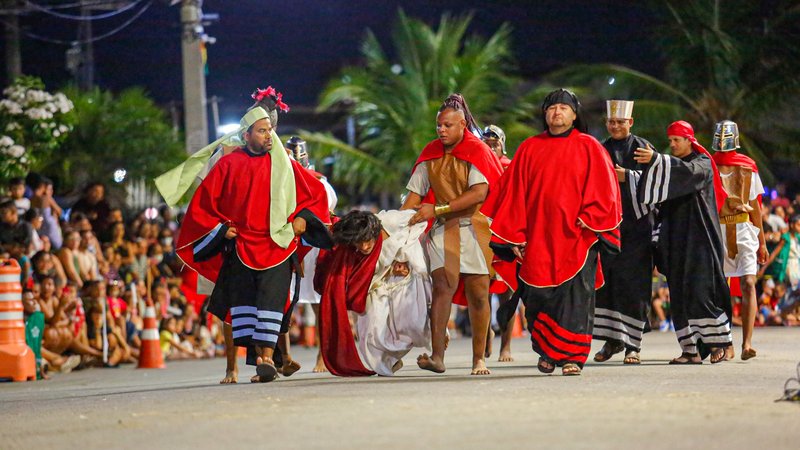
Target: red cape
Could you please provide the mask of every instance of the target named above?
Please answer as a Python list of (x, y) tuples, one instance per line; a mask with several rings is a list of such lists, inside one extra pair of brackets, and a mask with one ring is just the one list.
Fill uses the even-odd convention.
[(739, 153), (735, 151), (718, 152), (720, 151), (714, 153), (711, 158), (715, 162), (717, 166), (738, 166), (749, 167), (753, 172), (758, 173), (758, 168), (755, 162), (749, 157)]
[[(498, 157), (488, 146), (469, 131), (465, 130), (463, 139), (451, 151), (452, 156), (469, 163), (477, 169), (488, 180), (490, 193), (493, 186), (499, 179), (504, 169)], [(445, 152), (443, 143), (439, 139), (435, 139), (425, 146), (414, 165), (414, 170), (421, 163), (443, 157)], [(462, 280), (459, 285), (453, 299), (453, 303), (466, 307), (467, 303)], [(436, 204), (432, 189), (423, 198), (422, 203)]]
[[(236, 253), (245, 265), (257, 270), (267, 269), (283, 262), (297, 249), (298, 239), (293, 240), (288, 248), (284, 249), (275, 243), (269, 235), (269, 213), (271, 164), (270, 155), (250, 156), (240, 148), (220, 159), (197, 189), (190, 203), (177, 240), (177, 253), (187, 266), (211, 281), (216, 282), (222, 262), (222, 253), (218, 254), (206, 261), (198, 262), (194, 260), (193, 245), (210, 234), (219, 223), (237, 228)], [(324, 223), (329, 223), (329, 214), (325, 189), (321, 182), (295, 161), (291, 161), (296, 185), (296, 209), (286, 222), (291, 222), (300, 210), (307, 209)]]
[(508, 158), (508, 157), (504, 155), (499, 158), (503, 170), (507, 169), (511, 163), (511, 159)]
[[(521, 144), (510, 166), (486, 200), (481, 212), (493, 219), (492, 225), (493, 239), (500, 243), (527, 244), (519, 276), (526, 284), (537, 287), (555, 287), (574, 277), (585, 264), (589, 249), (602, 237), (607, 243), (619, 245), (618, 231), (622, 212), (619, 185), (608, 153), (597, 140), (574, 129), (568, 137), (552, 137), (546, 132), (528, 139)], [(598, 269), (596, 287), (603, 286), (602, 272)], [(578, 221), (583, 222), (587, 228), (580, 228)]]
[(352, 247), (339, 245), (330, 252), (320, 255), (314, 278), (315, 290), (321, 294), (320, 313), (318, 324), (320, 335), (320, 351), (326, 366), (331, 373), (338, 376), (368, 376), (376, 373), (364, 366), (358, 353), (349, 320), (348, 310), (361, 314), (365, 312), (367, 296), (379, 257), (382, 245), (382, 237), (379, 237), (372, 252), (368, 256), (355, 251)]
[[(758, 173), (758, 168), (755, 162), (750, 158), (733, 150), (734, 151), (718, 152), (720, 151), (714, 153), (711, 158), (714, 163), (718, 166), (736, 166), (749, 167), (754, 173)], [(758, 199), (759, 204), (761, 204), (762, 194), (759, 194)]]

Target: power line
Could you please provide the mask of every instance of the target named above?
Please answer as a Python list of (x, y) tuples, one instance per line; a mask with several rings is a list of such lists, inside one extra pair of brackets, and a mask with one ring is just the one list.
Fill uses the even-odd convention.
[(116, 28), (108, 32), (101, 35), (95, 36), (90, 39), (80, 40), (64, 40), (52, 38), (34, 33), (12, 24), (5, 20), (0, 20), (7, 26), (17, 29), (29, 38), (40, 41), (60, 45), (68, 45), (92, 43), (107, 38), (116, 34), (131, 24), (137, 19), (153, 4), (154, 0), (151, 0), (146, 4), (130, 18)]
[[(45, 14), (64, 19), (80, 21), (89, 21), (107, 19), (129, 11), (143, 0), (135, 0), (128, 4), (114, 11), (91, 16), (85, 16), (61, 13), (54, 11), (52, 7), (45, 7), (29, 0), (25, 0), (25, 4), (36, 10)], [(90, 6), (87, 4), (79, 3), (74, 7), (83, 6)], [(95, 3), (95, 5), (100, 5), (104, 3)]]

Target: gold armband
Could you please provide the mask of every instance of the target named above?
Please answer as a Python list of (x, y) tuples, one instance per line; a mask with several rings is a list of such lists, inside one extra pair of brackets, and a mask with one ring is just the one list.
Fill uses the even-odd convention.
[(445, 203), (447, 204), (443, 204), (435, 206), (434, 211), (434, 216), (439, 217), (452, 211), (449, 203)]

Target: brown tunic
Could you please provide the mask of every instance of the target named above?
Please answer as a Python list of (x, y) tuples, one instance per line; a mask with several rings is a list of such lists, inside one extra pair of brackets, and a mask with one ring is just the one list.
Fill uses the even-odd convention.
[[(460, 218), (470, 218), (478, 241), (491, 277), (494, 275), (491, 264), (492, 254), (489, 244), (491, 235), (487, 218), (479, 212), (482, 202), (474, 206), (464, 210), (450, 213), (439, 219), (444, 221), (444, 269), (449, 284), (454, 287), (458, 282), (460, 270), (460, 254), (461, 250), (460, 233)], [(438, 159), (427, 161), (428, 177), (437, 204), (447, 203), (455, 199), (469, 189), (469, 175), (470, 167), (468, 163), (453, 156), (449, 153), (445, 153), (443, 157)]]
[(723, 187), (728, 196), (720, 211), (720, 223), (726, 226), (726, 241), (727, 255), (734, 260), (738, 252), (736, 224), (750, 221), (749, 212), (753, 209), (749, 204), (752, 175), (752, 169), (744, 166), (718, 166)]

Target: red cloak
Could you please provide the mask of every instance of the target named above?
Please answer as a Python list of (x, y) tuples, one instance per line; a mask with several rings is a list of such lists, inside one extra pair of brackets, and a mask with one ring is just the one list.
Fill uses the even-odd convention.
[(368, 376), (376, 373), (364, 366), (358, 353), (349, 320), (348, 310), (361, 314), (365, 312), (367, 297), (379, 258), (383, 239), (380, 235), (370, 255), (364, 255), (349, 246), (339, 245), (319, 258), (314, 279), (315, 290), (321, 294), (320, 313), (318, 324), (320, 335), (320, 351), (326, 366), (334, 376)]
[[(272, 240), (269, 227), (271, 165), (270, 154), (251, 156), (239, 148), (220, 159), (197, 189), (190, 203), (177, 240), (177, 253), (187, 266), (212, 282), (216, 282), (222, 262), (222, 254), (218, 253), (207, 261), (198, 262), (194, 260), (193, 244), (205, 238), (220, 224), (236, 228), (239, 234), (235, 240), (237, 255), (246, 266), (256, 270), (264, 270), (282, 263), (296, 250), (299, 241), (296, 237), (285, 250)], [(293, 221), (296, 214), (305, 208), (323, 223), (329, 223), (329, 214), (325, 189), (321, 182), (295, 161), (291, 161), (295, 180), (296, 206), (294, 213), (288, 218), (287, 223)]]
[[(619, 226), (621, 222), (621, 200), (616, 174), (607, 151), (592, 136), (574, 130), (566, 137), (552, 137), (546, 132), (528, 139), (521, 144), (510, 166), (486, 200), (481, 212), (494, 219), (491, 226), (494, 241), (527, 245), (519, 276), (526, 284), (537, 287), (555, 287), (574, 277), (585, 264), (589, 249), (601, 238), (608, 244), (619, 247)], [(602, 271), (597, 270), (596, 287), (603, 286)], [(578, 226), (580, 220), (586, 228)]]
[[(463, 138), (450, 152), (453, 156), (472, 165), (486, 178), (489, 185), (490, 193), (494, 183), (498, 181), (504, 169), (497, 155), (482, 141), (466, 129)], [(426, 145), (415, 163), (411, 173), (421, 163), (443, 157), (445, 152), (444, 146), (440, 139), (435, 139)], [(467, 302), (464, 290), (463, 281), (459, 280), (459, 284), (452, 302), (466, 307)], [(422, 198), (422, 203), (437, 204), (432, 189)]]

